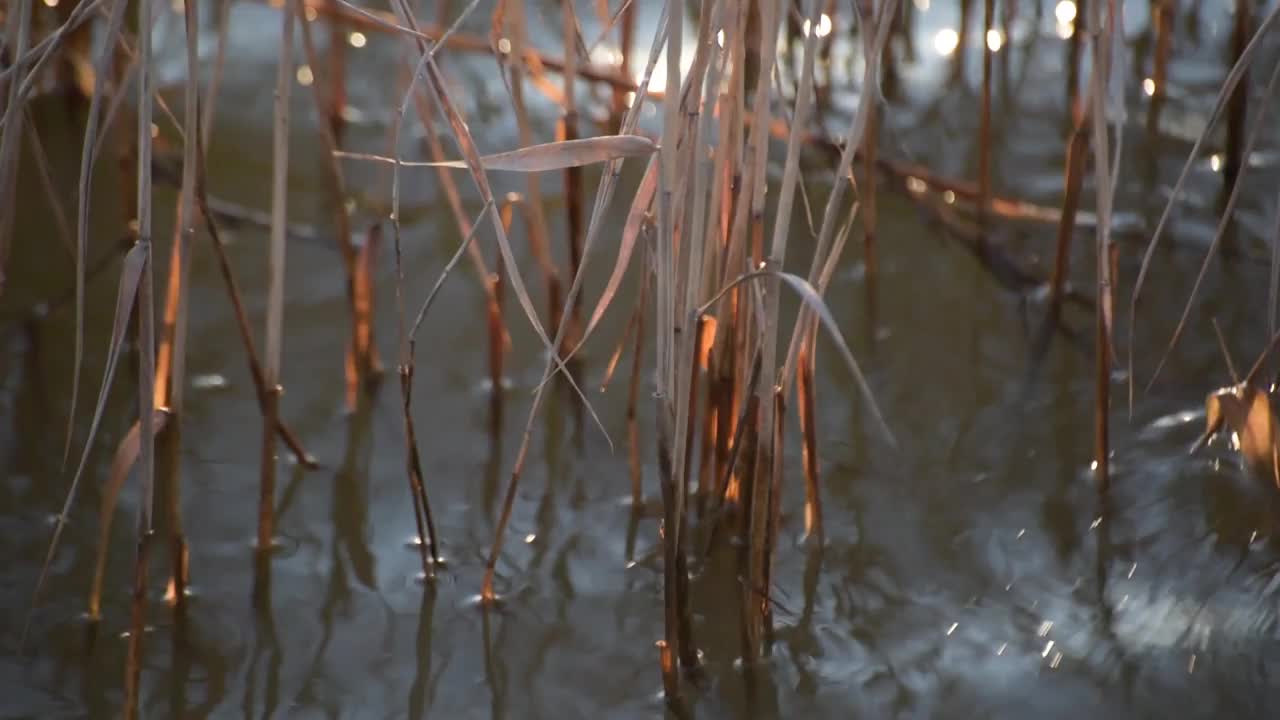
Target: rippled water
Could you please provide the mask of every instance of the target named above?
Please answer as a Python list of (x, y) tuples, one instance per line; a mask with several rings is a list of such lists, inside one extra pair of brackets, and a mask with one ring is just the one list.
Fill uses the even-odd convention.
[[(1059, 339), (1039, 372), (1028, 374), (1031, 334), (1043, 307), (1005, 288), (898, 193), (881, 198), (881, 315), (869, 333), (859, 252), (852, 249), (828, 296), (903, 447), (895, 453), (877, 439), (846, 372), (834, 356), (819, 359), (819, 433), (828, 531), (824, 547), (801, 546), (800, 452), (788, 445), (773, 656), (747, 673), (738, 665), (737, 586), (732, 569), (713, 560), (694, 579), (695, 631), (707, 665), (691, 703), (697, 717), (1274, 717), (1280, 708), (1278, 499), (1241, 472), (1222, 446), (1192, 458), (1184, 451), (1201, 428), (1204, 392), (1229, 381), (1208, 322), (1218, 317), (1240, 366), (1249, 364), (1266, 339), (1265, 235), (1276, 210), (1277, 138), (1272, 134), (1252, 160), (1234, 237), (1244, 256), (1211, 269), (1184, 338), (1156, 386), (1125, 413), (1123, 383), (1115, 384), (1113, 487), (1104, 499), (1091, 483), (1093, 358), (1087, 343)], [(577, 429), (568, 398), (557, 398), (539, 425), (498, 572), (506, 602), (486, 617), (473, 601), (542, 355), (526, 322), (513, 311), (505, 428), (495, 442), (489, 437), (482, 294), (470, 274), (458, 272), (427, 322), (419, 355), (415, 416), (448, 568), (432, 587), (420, 584), (403, 463), (397, 387), (386, 382), (368, 414), (344, 415), (341, 376), (346, 304), (337, 254), (325, 235), (326, 210), (315, 135), (307, 129), (293, 141), (291, 215), (316, 231), (291, 243), (288, 266), (283, 413), (323, 465), (311, 473), (284, 466), (270, 602), (255, 610), (251, 597), (260, 422), (231, 313), (208, 255), (193, 269), (191, 386), (182, 469), (194, 597), (183, 629), (155, 596), (143, 681), (149, 717), (637, 717), (662, 713), (655, 641), (661, 636), (661, 579), (655, 520), (632, 522), (624, 450), (624, 388), (591, 397), (619, 450), (593, 428)], [(67, 261), (49, 227), (31, 214), (24, 218), (0, 338), (0, 648), (2, 717), (111, 716), (121, 704), (136, 492), (126, 490), (115, 526), (102, 625), (91, 642), (82, 615), (96, 545), (99, 490), (131, 406), (127, 366), (110, 404), (84, 491), (70, 521), (23, 657), (15, 649), (67, 477), (59, 468), (71, 369), (72, 307), (54, 302), (68, 284)], [(1169, 92), (1159, 135), (1147, 134), (1141, 79), (1151, 74), (1146, 3), (1129, 2), (1126, 155), (1119, 192), (1125, 294), (1142, 250), (1227, 67), (1230, 18), (1211, 3), (1181, 3)], [(1056, 34), (1053, 3), (1024, 3), (997, 57), (994, 183), (998, 193), (1048, 205), (1059, 204), (1066, 133), (1066, 42)], [(972, 177), (976, 161), (979, 7), (959, 82), (939, 34), (958, 25), (957, 3), (915, 1), (915, 60), (900, 64), (883, 152), (951, 176)], [(271, 87), (277, 14), (264, 6), (239, 3), (210, 160), (213, 192), (258, 210), (268, 206)], [(1134, 349), (1145, 380), (1168, 337), (1216, 223), (1218, 134), (1195, 166), (1166, 251), (1158, 254)], [(412, 298), (424, 293), (459, 241), (431, 176), (414, 176), (406, 185), (405, 263)], [(376, 37), (351, 55), (352, 147), (379, 148), (391, 119), (398, 48)], [(490, 59), (451, 56), (448, 68), (485, 149), (512, 148), (516, 133)], [(253, 318), (264, 316), (266, 233), (251, 228), (234, 231), (230, 251)], [(105, 354), (116, 281), (111, 269), (90, 284), (86, 386), (95, 393)], [(73, 186), (79, 130), (54, 99), (43, 100), (38, 117), (57, 178)], [(994, 237), (1019, 260), (1047, 271), (1055, 234), (1051, 225), (1005, 223)], [(379, 343), (388, 357), (394, 348), (393, 275), (389, 253), (379, 262)], [(587, 385), (596, 385), (626, 312), (616, 309), (586, 359)], [(350, 167), (362, 224), (385, 193), (375, 170)], [(855, 99), (837, 92), (822, 121), (841, 131)], [(535, 40), (554, 48), (558, 18), (550, 9), (534, 17)], [(1079, 235), (1075, 283), (1089, 288), (1092, 239)], [(119, 227), (110, 182), (97, 193), (100, 227)], [(161, 23), (173, 59), (161, 80), (182, 77), (176, 23)], [(851, 50), (839, 42), (831, 75), (847, 87)], [(820, 199), (827, 171), (816, 153), (805, 180)], [(558, 182), (546, 182), (554, 233), (562, 232)], [(1082, 338), (1091, 338), (1092, 314), (1074, 309), (1066, 317)], [(645, 47), (658, 7), (643, 4), (638, 45)], [(158, 228), (169, 227), (173, 196), (158, 193)], [(552, 106), (537, 99), (541, 137), (551, 137)], [(645, 489), (656, 495), (656, 469), (646, 443)], [(36, 181), (21, 183), (24, 202), (44, 207)], [(642, 403), (642, 439), (652, 442), (652, 407)], [(1262, 68), (1276, 62), (1275, 40), (1263, 46)], [(798, 232), (796, 258), (808, 258), (807, 232)]]

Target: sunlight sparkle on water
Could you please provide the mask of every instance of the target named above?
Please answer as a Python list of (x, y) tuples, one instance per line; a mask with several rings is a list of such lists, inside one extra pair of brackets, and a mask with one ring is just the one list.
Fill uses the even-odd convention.
[(1076, 3), (1071, 0), (1061, 0), (1055, 7), (1055, 16), (1059, 23), (1064, 24), (1068, 24), (1073, 22), (1077, 16), (1077, 8)]
[[(830, 17), (824, 12), (820, 17), (816, 33), (817, 37), (821, 38), (829, 35), (832, 29), (832, 22)], [(805, 18), (802, 29), (804, 34), (807, 38), (810, 32), (811, 24), (809, 20)], [(718, 35), (718, 40), (722, 39)], [(722, 40), (720, 45), (723, 46)]]
[(933, 44), (936, 51), (943, 56), (948, 56), (955, 52), (959, 43), (959, 35), (955, 29), (947, 28), (939, 31), (935, 36)]
[(621, 51), (614, 47), (608, 46), (600, 45), (593, 48), (590, 53), (590, 58), (592, 62), (603, 65), (617, 65), (621, 63), (622, 57)]
[(994, 28), (987, 31), (986, 36), (986, 40), (987, 46), (991, 52), (999, 52), (1004, 44), (1004, 37), (1000, 30)]

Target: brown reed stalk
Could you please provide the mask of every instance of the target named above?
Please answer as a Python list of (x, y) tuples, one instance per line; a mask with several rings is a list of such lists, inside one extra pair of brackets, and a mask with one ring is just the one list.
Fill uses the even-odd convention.
[(1074, 234), (1084, 172), (1084, 164), (1089, 148), (1089, 129), (1090, 121), (1084, 114), (1080, 114), (1068, 142), (1064, 172), (1065, 180), (1063, 207), (1055, 242), (1055, 258), (1049, 286), (1049, 302), (1047, 315), (1035, 355), (1041, 355), (1061, 317), (1061, 309), (1070, 268), (1071, 241)]
[[(515, 114), (521, 146), (527, 147), (534, 144), (532, 129), (524, 99), (524, 48), (527, 42), (523, 2), (508, 3), (504, 0), (495, 8), (493, 23), (495, 30), (502, 28), (511, 48), (510, 58), (498, 54), (499, 64), (505, 68), (504, 77)], [(527, 203), (520, 203), (526, 219), (526, 230), (532, 252), (542, 272), (547, 289), (547, 300), (549, 309), (547, 333), (557, 335), (563, 297), (559, 275), (551, 258), (549, 236), (542, 197), (540, 180), (537, 173), (529, 173), (526, 179)], [(571, 55), (570, 49), (574, 45), (566, 45), (566, 52)], [(571, 84), (566, 82), (566, 88), (571, 90)]]
[[(1246, 74), (1228, 101), (1227, 135), (1226, 139), (1225, 156), (1222, 168), (1224, 193), (1230, 193), (1234, 186), (1246, 159), (1243, 153), (1243, 146), (1248, 105), (1248, 75)], [(1236, 0), (1234, 4), (1233, 23), (1231, 42), (1231, 61), (1233, 65), (1238, 62), (1252, 35), (1252, 7), (1254, 3), (1250, 0)]]
[(640, 455), (640, 443), (638, 421), (638, 399), (644, 342), (646, 296), (648, 289), (648, 273), (645, 273), (641, 283), (634, 315), (635, 339), (628, 385), (626, 420), (628, 439), (628, 465), (631, 482), (633, 514), (642, 511), (644, 504)]
[(799, 422), (802, 439), (802, 458), (805, 481), (804, 530), (806, 536), (813, 536), (820, 545), (824, 539), (821, 498), (819, 487), (819, 466), (817, 450), (814, 376), (816, 355), (809, 350), (812, 341), (805, 343), (800, 353), (797, 366), (798, 374), (797, 387)]
[[(562, 14), (562, 36), (565, 55), (565, 69), (563, 75), (564, 91), (564, 109), (560, 125), (559, 139), (566, 141), (578, 140), (579, 136), (575, 81), (577, 71), (578, 53), (576, 49), (580, 44), (577, 28), (577, 21), (572, 0), (561, 0)], [(565, 207), (570, 276), (577, 276), (581, 263), (583, 248), (583, 195), (582, 167), (574, 166), (564, 169), (564, 181)], [(569, 309), (570, 327), (565, 343), (574, 345), (581, 332), (582, 298), (580, 294)]]
[(362, 306), (359, 296), (361, 283), (371, 278), (360, 278), (363, 247), (358, 250), (352, 240), (352, 231), (346, 205), (346, 186), (340, 163), (335, 154), (340, 148), (338, 140), (343, 123), (341, 109), (345, 104), (345, 37), (340, 19), (331, 20), (330, 56), (327, 71), (332, 74), (330, 92), (327, 97), (322, 93), (326, 77), (322, 75), (320, 59), (315, 47), (311, 26), (302, 7), (297, 6), (305, 57), (315, 76), (309, 93), (313, 101), (324, 159), (323, 173), (333, 225), (343, 265), (345, 283), (351, 315), (351, 328), (345, 351), (346, 385), (346, 404), (348, 412), (354, 412), (361, 385), (369, 387), (381, 371), (373, 339), (372, 318), (367, 304)]
[[(1080, 25), (1088, 15), (1090, 0), (1075, 0), (1076, 8), (1076, 18), (1073, 22), (1072, 32), (1068, 40), (1067, 77), (1067, 106), (1075, 124), (1078, 120), (1080, 112), (1079, 103), (1079, 91), (1081, 67), (1083, 35), (1080, 29)], [(1103, 0), (1091, 0), (1097, 2)]]
[(189, 580), (188, 554), (181, 509), (180, 459), (182, 444), (181, 428), (185, 406), (186, 358), (188, 326), (189, 281), (195, 230), (196, 154), (202, 151), (199, 123), (199, 73), (198, 20), (199, 6), (195, 0), (184, 0), (184, 23), (186, 44), (187, 80), (184, 90), (183, 173), (170, 267), (169, 283), (158, 363), (166, 366), (164, 373), (157, 369), (152, 396), (152, 406), (168, 408), (173, 417), (165, 436), (163, 476), (166, 484), (166, 521), (168, 526), (172, 567), (169, 596), (180, 611), (185, 608), (186, 590)]
[(1172, 39), (1174, 28), (1174, 0), (1153, 0), (1151, 5), (1152, 23), (1156, 38), (1152, 75), (1152, 92), (1148, 108), (1146, 129), (1149, 134), (1156, 134), (1159, 129), (1159, 117), (1167, 96), (1168, 68), (1171, 53)]
[[(490, 392), (490, 429), (495, 440), (500, 437), (504, 404), (504, 380), (503, 375), (506, 331), (503, 319), (504, 284), (503, 279), (504, 268), (500, 254), (496, 260), (496, 267), (487, 284), (488, 294), (494, 301), (486, 303)], [(509, 228), (510, 217), (504, 219)]]
[[(328, 5), (331, 11), (328, 21), (329, 25), (329, 55), (326, 69), (329, 81), (329, 89), (324, 106), (324, 112), (318, 116), (327, 120), (327, 131), (335, 141), (340, 141), (346, 128), (347, 84), (347, 57), (348, 31), (337, 10), (336, 2), (329, 0)], [(318, 73), (313, 87), (319, 88), (321, 77)], [(302, 22), (306, 25), (305, 7), (298, 10), (303, 13)], [(315, 69), (320, 68), (308, 57), (308, 63)]]

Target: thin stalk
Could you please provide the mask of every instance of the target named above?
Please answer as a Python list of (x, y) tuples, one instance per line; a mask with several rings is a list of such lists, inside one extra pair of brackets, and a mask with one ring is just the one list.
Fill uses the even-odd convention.
[[(578, 116), (575, 85), (577, 68), (577, 23), (572, 0), (561, 0), (563, 44), (565, 52), (565, 70), (563, 74), (565, 107), (561, 122), (560, 139), (567, 141), (578, 140)], [(581, 167), (569, 167), (564, 172), (565, 207), (570, 276), (577, 276), (581, 263), (583, 249), (582, 202), (583, 184)], [(572, 345), (581, 331), (582, 296), (580, 294), (570, 308), (570, 333), (566, 337), (567, 343)]]
[(273, 131), (271, 236), (268, 260), (269, 280), (267, 307), (264, 377), (267, 399), (264, 423), (258, 534), (258, 550), (265, 551), (271, 546), (274, 533), (274, 502), (276, 471), (275, 448), (275, 427), (279, 417), (280, 377), (283, 335), (284, 289), (286, 251), (290, 114), (289, 102), (293, 76), (292, 54), (295, 14), (291, 0), (284, 0), (286, 4), (282, 19), (276, 82)]
[(824, 542), (824, 535), (819, 477), (819, 466), (817, 450), (814, 375), (816, 355), (808, 349), (813, 345), (811, 340), (804, 343), (799, 356), (797, 389), (799, 421), (802, 438), (802, 458), (805, 480), (804, 535), (815, 537), (820, 545)]
[(1055, 259), (1050, 282), (1049, 305), (1041, 341), (1042, 346), (1052, 335), (1052, 329), (1058, 325), (1061, 315), (1061, 309), (1070, 266), (1071, 242), (1075, 229), (1075, 221), (1079, 205), (1084, 171), (1084, 162), (1089, 146), (1089, 121), (1082, 113), (1076, 124), (1068, 143), (1065, 172), (1065, 188), (1061, 220), (1057, 229)]
[[(1244, 162), (1243, 149), (1248, 102), (1248, 77), (1246, 73), (1228, 101), (1227, 135), (1223, 169), (1223, 188), (1225, 193), (1229, 193), (1233, 189)], [(1231, 61), (1233, 65), (1238, 62), (1252, 36), (1252, 0), (1236, 0), (1234, 4), (1232, 40), (1231, 41)]]
[(1153, 61), (1151, 97), (1147, 117), (1147, 132), (1152, 135), (1157, 134), (1159, 127), (1159, 117), (1166, 99), (1167, 78), (1174, 22), (1174, 0), (1152, 0), (1152, 20), (1156, 41)]
[[(359, 386), (369, 383), (377, 375), (378, 365), (372, 335), (372, 319), (359, 302), (361, 251), (354, 246), (349, 216), (346, 209), (346, 187), (340, 163), (335, 154), (340, 148), (338, 138), (342, 124), (340, 107), (345, 104), (345, 62), (343, 57), (346, 40), (339, 21), (331, 22), (330, 55), (328, 69), (332, 75), (334, 87), (327, 101), (321, 92), (325, 77), (316, 77), (310, 88), (324, 157), (323, 174), (343, 268), (348, 301), (351, 314), (351, 329), (347, 347), (347, 410), (354, 413)], [(300, 21), (304, 52), (308, 65), (315, 71), (320, 70), (320, 59), (315, 47), (310, 22), (306, 21), (305, 10), (299, 6), (296, 11), (303, 14)]]
[[(8, 79), (7, 94), (3, 115), (4, 131), (0, 139), (0, 202), (7, 210), (0, 212), (0, 298), (7, 287), (7, 265), (13, 239), (16, 187), (25, 114), (22, 110), (22, 101), (20, 93), (23, 78), (18, 72)], [(6, 44), (10, 49), (10, 59), (22, 58), (26, 53), (30, 35), (32, 6), (32, 0), (18, 0), (16, 13), (11, 3), (7, 13)]]
[[(320, 116), (327, 119), (328, 133), (337, 141), (342, 137), (346, 124), (345, 110), (347, 102), (346, 79), (346, 64), (347, 30), (345, 24), (337, 12), (337, 4), (333, 0), (329, 0), (328, 6), (333, 12), (329, 19), (330, 38), (329, 43), (329, 56), (327, 65), (330, 87), (325, 105), (325, 114)], [(314, 86), (318, 88), (320, 83), (316, 82)], [(304, 25), (306, 21), (305, 15), (303, 19)], [(312, 63), (313, 68), (318, 67)]]
[[(77, 410), (77, 404), (83, 358), (85, 301), (85, 267), (88, 241), (92, 175), (96, 156), (95, 147), (105, 84), (105, 80), (95, 83), (86, 120), (77, 190), (77, 229), (75, 255), (76, 265), (76, 329), (73, 354), (73, 374), (70, 405), (62, 464), (65, 468), (69, 455)], [(95, 77), (103, 79), (113, 76), (112, 62), (115, 56), (115, 42), (107, 41), (101, 51), (95, 67)], [(106, 38), (115, 38), (122, 28), (127, 4), (124, 0), (115, 0), (107, 23)]]
[[(765, 281), (765, 306), (762, 333), (762, 383), (756, 390), (760, 397), (762, 442), (758, 444), (755, 466), (754, 486), (749, 529), (750, 563), (746, 574), (748, 607), (754, 609), (747, 617), (748, 658), (758, 658), (770, 616), (767, 591), (755, 603), (752, 588), (767, 588), (774, 542), (770, 536), (772, 505), (769, 495), (781, 480), (775, 476), (775, 455), (783, 451), (774, 445), (777, 347), (781, 285), (775, 278)], [(793, 203), (799, 178), (800, 139), (807, 124), (814, 93), (813, 77), (817, 46), (816, 32), (810, 32), (805, 39), (802, 75), (798, 90), (767, 265), (770, 270), (781, 271), (785, 262)], [(771, 55), (765, 54), (760, 85), (756, 88), (753, 137), (758, 182), (752, 204), (753, 219), (763, 215), (765, 182), (763, 174), (769, 122), (767, 78), (772, 74)], [(763, 48), (769, 47), (777, 33), (777, 20), (773, 9), (766, 6), (763, 14), (761, 43)], [(817, 0), (806, 0), (804, 14), (811, 28), (819, 27)]]
[(152, 532), (152, 509), (154, 505), (154, 479), (155, 469), (153, 399), (155, 352), (151, 202), (152, 190), (152, 111), (155, 91), (152, 73), (151, 19), (152, 9), (150, 0), (137, 0), (139, 33), (138, 44), (137, 178), (138, 246), (142, 248), (143, 264), (137, 299), (138, 396), (140, 419), (139, 479), (142, 497), (137, 526), (137, 552), (130, 638), (126, 666), (126, 718), (137, 717), (142, 655), (142, 637), (144, 633), (149, 545)]
[(994, 0), (984, 0), (984, 27), (982, 47), (983, 51), (981, 103), (979, 134), (979, 217), (985, 220), (987, 207), (991, 197), (991, 108), (992, 86), (992, 51), (988, 39), (994, 27)]

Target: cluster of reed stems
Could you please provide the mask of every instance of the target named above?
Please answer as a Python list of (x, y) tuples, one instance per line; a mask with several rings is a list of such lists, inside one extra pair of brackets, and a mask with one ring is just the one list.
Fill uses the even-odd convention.
[[(1066, 143), (1062, 207), (1041, 208), (1000, 196), (993, 169), (993, 51), (983, 43), (976, 184), (881, 156), (879, 134), (888, 112), (881, 86), (895, 76), (891, 36), (910, 49), (909, 5), (890, 0), (855, 2), (847, 9), (814, 0), (704, 0), (686, 17), (684, 3), (665, 2), (641, 71), (634, 72), (637, 1), (595, 3), (601, 35), (588, 45), (573, 2), (561, 2), (562, 58), (531, 47), (524, 1), (494, 0), (488, 38), (460, 30), (481, 2), (440, 3), (435, 23), (422, 22), (407, 0), (391, 0), (389, 13), (357, 7), (346, 0), (282, 0), (275, 93), (263, 353), (259, 353), (240, 287), (220, 237), (220, 222), (243, 221), (209, 194), (205, 162), (229, 35), (229, 1), (210, 9), (218, 45), (201, 90), (199, 0), (183, 2), (187, 74), (180, 120), (157, 100), (151, 27), (160, 8), (153, 0), (134, 0), (136, 23), (127, 23), (128, 0), (81, 0), (59, 4), (56, 28), (33, 42), (33, 0), (4, 3), (4, 67), (0, 74), (0, 274), (15, 238), (15, 191), (23, 136), (41, 145), (27, 106), (40, 79), (63, 53), (88, 53), (83, 37), (96, 22), (106, 40), (93, 58), (77, 192), (74, 241), (76, 336), (64, 465), (74, 441), (84, 352), (85, 288), (90, 262), (91, 187), (101, 151), (115, 152), (134, 192), (119, 198), (130, 221), (104, 375), (42, 574), (41, 585), (85, 469), (128, 334), (136, 361), (137, 419), (116, 450), (100, 512), (101, 536), (88, 613), (99, 618), (110, 525), (119, 491), (136, 465), (140, 497), (124, 714), (137, 714), (155, 497), (160, 497), (171, 563), (167, 597), (181, 615), (190, 575), (182, 517), (180, 469), (191, 265), (206, 237), (236, 321), (263, 421), (257, 551), (264, 566), (275, 536), (279, 442), (303, 465), (315, 465), (281, 414), (287, 245), (292, 232), (287, 201), (295, 34), (315, 77), (310, 89), (327, 195), (351, 320), (344, 342), (348, 408), (355, 409), (373, 391), (383, 370), (373, 331), (374, 266), (383, 230), (375, 224), (358, 243), (348, 211), (344, 161), (375, 160), (390, 170), (389, 222), (395, 259), (398, 375), (405, 440), (405, 475), (413, 502), (423, 573), (429, 579), (443, 561), (414, 424), (415, 339), (439, 290), (464, 255), (484, 292), (493, 433), (501, 432), (506, 295), (510, 290), (549, 356), (510, 473), (480, 594), (487, 603), (496, 601), (495, 574), (518, 486), (548, 385), (566, 386), (599, 424), (581, 388), (579, 354), (632, 271), (640, 275), (627, 328), (606, 367), (606, 385), (629, 352), (626, 432), (633, 510), (645, 508), (638, 406), (642, 386), (654, 389), (664, 591), (660, 663), (667, 697), (680, 699), (682, 674), (700, 663), (691, 602), (690, 569), (710, 551), (736, 553), (743, 658), (752, 661), (768, 651), (785, 469), (786, 419), (794, 406), (800, 431), (805, 533), (823, 541), (815, 381), (819, 328), (825, 328), (887, 443), (896, 444), (824, 299), (851, 234), (862, 231), (868, 315), (875, 324), (877, 296), (877, 192), (884, 178), (957, 196), (974, 206), (972, 222), (941, 204), (928, 203), (940, 222), (988, 263), (1000, 253), (986, 233), (996, 221), (1033, 219), (1057, 225), (1055, 263), (1048, 279), (1020, 271), (1009, 283), (1048, 286), (1050, 301), (1037, 355), (1060, 328), (1087, 169), (1094, 169), (1096, 378), (1095, 466), (1102, 488), (1107, 482), (1118, 251), (1110, 232), (1125, 116), (1123, 29), (1118, 0), (1079, 0), (1081, 31), (1072, 35), (1067, 89), (1075, 125)], [(403, 46), (402, 82), (385, 155), (345, 151), (346, 32), (357, 28)], [(401, 174), (416, 166), (431, 166), (462, 242), (418, 308), (412, 325), (401, 248)], [(1250, 125), (1245, 76), (1280, 9), (1257, 21), (1239, 1), (1232, 36), (1234, 60), (1210, 119), (1229, 113), (1222, 218), (1205, 269), (1225, 232), (1280, 69), (1273, 72)], [(480, 151), (446, 74), (442, 50), (488, 54), (499, 69), (517, 125), (521, 150), (487, 155)], [(831, 49), (814, 29), (841, 18), (862, 50), (856, 108), (835, 140), (814, 131), (822, 97), (815, 72)], [(155, 308), (153, 257), (154, 122), (157, 106), (181, 132), (181, 174), (162, 308)], [(1151, 5), (1156, 39), (1147, 126), (1157, 128), (1165, 94), (1174, 8), (1165, 0)], [(1132, 288), (1129, 348), (1146, 272), (1207, 129), (1195, 145), (1155, 231)], [(540, 312), (522, 278), (510, 238), (517, 214), (543, 281), (546, 308)], [(619, 234), (603, 227), (629, 158), (647, 163)], [(543, 184), (549, 171), (560, 173), (567, 267), (557, 268)], [(524, 95), (531, 89), (550, 97), (562, 110), (554, 138), (537, 138)], [(827, 164), (827, 194), (816, 224), (800, 175), (813, 150)], [(593, 304), (586, 302), (583, 283), (600, 245), (617, 248), (608, 283)], [(608, 132), (592, 134), (580, 100), (598, 84), (610, 92)], [(791, 247), (799, 194), (814, 237), (807, 262)], [(403, 125), (415, 122), (424, 130), (426, 163), (404, 160)], [(496, 197), (490, 172), (524, 172), (525, 192)], [(616, 66), (593, 62), (587, 51), (614, 36), (621, 50)], [(482, 206), (468, 212), (453, 168), (465, 168)], [(660, 111), (656, 138), (639, 129), (646, 104)], [(1270, 326), (1275, 330), (1280, 263), (1273, 259)], [(996, 27), (996, 2), (983, 1), (984, 38)], [(591, 202), (583, 169), (604, 166)], [(320, 47), (311, 26), (319, 19), (331, 26), (327, 47)], [(802, 300), (793, 318), (781, 313), (784, 290)], [(1090, 52), (1087, 83), (1078, 83), (1085, 41)], [(1204, 269), (1169, 347), (1181, 336)], [(498, 252), (491, 266), (482, 245), (491, 236)], [(1001, 2), (1007, 25), (1018, 4)]]

